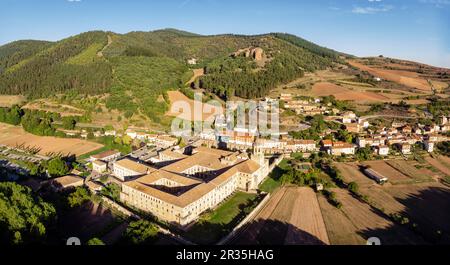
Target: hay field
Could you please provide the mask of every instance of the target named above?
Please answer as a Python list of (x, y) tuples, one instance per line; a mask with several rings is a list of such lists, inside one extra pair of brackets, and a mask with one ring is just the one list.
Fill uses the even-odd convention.
[(414, 88), (425, 91), (431, 91), (431, 87), (427, 80), (423, 79), (417, 74), (412, 72), (395, 70), (390, 70), (380, 69), (372, 67), (367, 66), (357, 61), (353, 60), (348, 60), (349, 64), (363, 71), (367, 71), (372, 75), (383, 79), (401, 84), (409, 87)]
[(372, 102), (383, 102), (391, 100), (383, 95), (376, 93), (368, 91), (359, 91), (353, 90), (327, 82), (321, 82), (315, 84), (312, 89), (312, 94), (317, 97), (334, 95), (337, 100), (361, 101)]
[(265, 206), (254, 219), (255, 221), (247, 226), (237, 239), (237, 244), (267, 244), (272, 245), (276, 244), (293, 245), (322, 245), (330, 243), (318, 201), (315, 193), (311, 188), (301, 187), (284, 187), (275, 192)]
[(206, 104), (199, 105), (202, 109), (198, 111), (198, 115), (196, 115), (195, 110), (196, 112), (194, 100), (189, 98), (182, 93), (178, 91), (168, 91), (168, 96), (171, 103), (170, 110), (165, 114), (166, 116), (177, 117), (184, 120), (193, 121), (213, 121), (214, 116), (218, 114), (223, 114), (224, 108)]
[(27, 147), (35, 147), (40, 149), (39, 154), (43, 155), (60, 153), (64, 155), (74, 155), (78, 156), (97, 150), (103, 146), (100, 144), (78, 139), (72, 139), (37, 136), (24, 131), (23, 128), (0, 123), (0, 144), (6, 145), (12, 147), (23, 145)]

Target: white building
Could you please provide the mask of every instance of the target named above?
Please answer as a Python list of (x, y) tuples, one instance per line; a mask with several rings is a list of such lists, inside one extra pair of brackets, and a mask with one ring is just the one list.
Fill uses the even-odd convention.
[(386, 156), (389, 155), (389, 147), (387, 146), (379, 146), (378, 148), (377, 146), (378, 154), (378, 155), (382, 156)]
[(355, 146), (352, 144), (347, 143), (343, 142), (335, 142), (331, 148), (330, 147), (330, 151), (331, 155), (336, 156), (343, 155), (341, 154), (350, 155), (354, 155), (356, 150), (355, 151)]
[(427, 140), (424, 141), (425, 150), (430, 153), (432, 153), (434, 150), (435, 142)]
[(127, 158), (117, 161), (113, 164), (113, 173), (115, 177), (122, 181), (126, 181), (132, 178), (142, 176), (148, 174), (152, 173), (150, 172), (157, 170), (155, 169)]
[(90, 156), (90, 160), (91, 162), (96, 161), (111, 162), (117, 159), (121, 156), (121, 153), (119, 151), (114, 150), (110, 150), (94, 155)]
[(103, 173), (107, 171), (107, 165), (106, 163), (99, 160), (97, 160), (92, 162), (93, 171), (100, 173)]

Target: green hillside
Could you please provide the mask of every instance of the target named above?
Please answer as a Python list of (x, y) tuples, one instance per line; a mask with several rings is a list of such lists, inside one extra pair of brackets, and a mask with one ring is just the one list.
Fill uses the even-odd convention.
[[(204, 36), (174, 29), (167, 29), (148, 32), (132, 32), (125, 34), (97, 31), (83, 33), (57, 42), (27, 41), (14, 42), (0, 47), (0, 94), (24, 95), (31, 99), (50, 97), (58, 94), (83, 95), (108, 95), (105, 101), (107, 108), (120, 110), (127, 118), (137, 114), (143, 114), (158, 123), (170, 104), (165, 96), (167, 90), (181, 88), (192, 75), (187, 64), (187, 59), (196, 58), (198, 63), (194, 68), (204, 67), (206, 72), (197, 85), (225, 99), (234, 95), (246, 98), (262, 97), (273, 88), (302, 76), (306, 72), (326, 68), (339, 59), (340, 54), (332, 50), (324, 48), (292, 35), (275, 33), (255, 36), (227, 35)], [(264, 60), (256, 63), (253, 58), (239, 56), (231, 56), (236, 50), (260, 48), (264, 51)]]
[(30, 57), (47, 48), (51, 45), (51, 42), (42, 41), (26, 40), (21, 41), (16, 41), (5, 45), (0, 47), (0, 74), (7, 70), (9, 68)]

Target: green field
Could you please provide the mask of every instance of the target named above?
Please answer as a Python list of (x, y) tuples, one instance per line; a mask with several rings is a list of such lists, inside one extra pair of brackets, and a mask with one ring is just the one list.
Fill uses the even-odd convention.
[(211, 212), (206, 213), (201, 216), (199, 221), (190, 228), (188, 232), (186, 232), (185, 237), (199, 244), (211, 244), (217, 242), (243, 220), (248, 213), (250, 213), (261, 199), (258, 195), (241, 192), (236, 192), (232, 197), (223, 203), (216, 209)]
[(283, 171), (289, 169), (288, 160), (284, 159), (286, 160), (281, 161), (279, 165), (271, 172), (267, 178), (259, 187), (260, 190), (269, 193), (271, 193), (277, 188), (281, 185), (280, 177), (283, 175)]

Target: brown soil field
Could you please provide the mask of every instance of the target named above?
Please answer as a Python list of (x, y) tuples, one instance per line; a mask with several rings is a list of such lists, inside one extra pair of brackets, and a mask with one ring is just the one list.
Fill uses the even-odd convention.
[(389, 164), (387, 165), (389, 165), (405, 175), (417, 181), (430, 181), (434, 178), (437, 178), (438, 176), (430, 170), (424, 167), (423, 167), (419, 169), (414, 166), (419, 164), (412, 161), (398, 160), (390, 160), (386, 162)]
[(366, 176), (359, 170), (358, 163), (337, 163), (335, 164), (337, 168), (342, 174), (344, 178), (344, 181), (348, 183), (351, 182), (355, 182), (361, 187), (376, 185), (375, 181), (372, 180)]
[(70, 139), (38, 136), (25, 132), (23, 128), (0, 123), (0, 144), (6, 145), (11, 147), (15, 147), (22, 144), (28, 147), (36, 147), (40, 149), (40, 155), (45, 155), (51, 153), (60, 153), (64, 155), (74, 155), (78, 156), (97, 150), (103, 146), (100, 144), (78, 139)]
[(395, 184), (400, 183), (411, 180), (411, 178), (400, 172), (392, 167), (384, 161), (367, 161), (362, 164), (367, 165), (377, 172), (387, 177), (388, 177), (390, 183)]
[(313, 86), (312, 91), (313, 96), (327, 96), (334, 95), (337, 100), (363, 101), (367, 101), (371, 102), (375, 101), (379, 102), (380, 101), (384, 102), (390, 100), (386, 96), (372, 92), (351, 90), (328, 82), (320, 82), (322, 83), (317, 83)]
[(383, 245), (424, 244), (423, 240), (407, 228), (393, 223), (387, 216), (373, 208), (369, 205), (355, 198), (346, 190), (337, 188), (332, 190), (336, 193), (337, 199), (343, 204), (341, 210), (354, 226), (356, 229), (356, 233), (358, 234), (366, 240), (371, 237), (379, 237)]
[[(190, 99), (182, 93), (178, 91), (168, 91), (169, 99), (171, 103), (171, 107), (170, 111), (166, 113), (166, 116), (171, 116), (180, 118), (185, 120), (194, 121), (203, 121), (208, 120), (213, 121), (214, 115), (223, 113), (223, 108), (210, 105), (206, 104), (201, 104), (202, 108), (200, 117), (195, 117), (194, 100)], [(174, 104), (179, 104), (183, 108), (189, 108), (189, 110), (184, 109), (180, 110), (174, 110)], [(207, 110), (208, 107), (211, 110)]]
[(410, 87), (425, 91), (430, 91), (431, 87), (427, 81), (419, 76), (415, 76), (414, 73), (409, 72), (405, 71), (391, 70), (379, 69), (374, 67), (370, 67), (363, 64), (357, 61), (353, 60), (348, 60), (349, 64), (360, 69), (360, 70), (369, 72), (372, 75), (377, 77), (404, 85)]
[(438, 156), (435, 158), (429, 156), (425, 158), (428, 163), (440, 171), (448, 176), (450, 176), (450, 158), (449, 158), (445, 156)]
[(0, 95), (0, 107), (10, 107), (14, 105), (23, 103), (25, 101), (25, 97), (21, 96), (11, 95)]
[(409, 218), (411, 223), (416, 223), (421, 231), (428, 235), (433, 235), (438, 230), (443, 231), (445, 239), (448, 241), (450, 237), (450, 224), (448, 221), (450, 217), (450, 190), (449, 188), (437, 182), (429, 182), (416, 184), (398, 185), (373, 186), (361, 189), (361, 193), (369, 197), (370, 202), (374, 204), (377, 208), (383, 209), (386, 214), (398, 213)]
[(327, 230), (330, 242), (333, 245), (365, 245), (367, 240), (363, 238), (359, 233), (358, 235), (358, 230), (344, 213), (340, 210), (330, 204), (324, 196), (318, 196), (318, 199), (326, 228)]
[(255, 218), (253, 222), (246, 226), (236, 240), (236, 244), (282, 244), (305, 245), (330, 244), (327, 232), (317, 198), (313, 190), (309, 188), (291, 187), (285, 187), (276, 191), (265, 206)]

